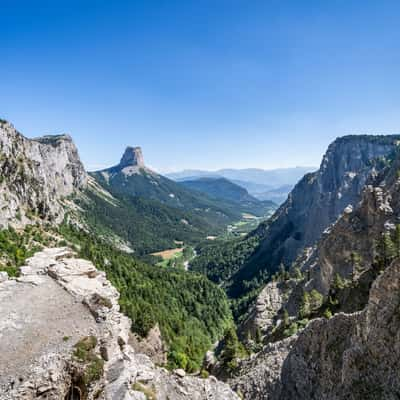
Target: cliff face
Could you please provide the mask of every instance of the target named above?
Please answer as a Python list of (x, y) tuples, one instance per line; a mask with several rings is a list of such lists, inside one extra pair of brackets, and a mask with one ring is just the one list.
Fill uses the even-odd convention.
[(314, 320), (299, 338), (284, 363), (282, 370), (283, 399), (290, 399), (294, 396), (300, 399), (322, 398), (331, 399), (395, 399), (400, 389), (400, 380), (397, 372), (400, 365), (399, 359), (400, 319), (398, 313), (398, 308), (400, 301), (400, 263), (396, 260), (374, 283), (371, 289), (367, 307), (360, 313), (348, 314), (339, 314), (330, 320)]
[(87, 176), (78, 154), (77, 149), (68, 135), (48, 136), (36, 139), (27, 139), (16, 131), (14, 127), (3, 120), (0, 124), (0, 174), (1, 178), (0, 187), (1, 194), (0, 199), (0, 226), (4, 227), (10, 224), (18, 226), (24, 225), (36, 217), (52, 221), (59, 222), (63, 219), (63, 208), (60, 201), (86, 185)]
[(120, 168), (122, 169), (126, 167), (135, 166), (139, 168), (143, 168), (145, 167), (143, 155), (142, 153), (142, 149), (139, 147), (127, 147), (123, 155), (119, 164)]
[(400, 388), (400, 382), (398, 374), (400, 350), (399, 343), (400, 321), (398, 313), (398, 306), (400, 302), (400, 264), (397, 260), (374, 283), (370, 292), (368, 304), (364, 311), (351, 314), (337, 314), (331, 320), (317, 319), (313, 321), (298, 335), (278, 344), (268, 346), (251, 361), (242, 365), (241, 376), (232, 382), (234, 386), (241, 389), (247, 399), (349, 399), (396, 399)]
[(260, 246), (245, 264), (234, 279), (238, 282), (233, 285), (232, 292), (240, 292), (240, 281), (251, 279), (261, 270), (276, 271), (280, 263), (290, 266), (305, 248), (313, 246), (320, 237), (324, 230), (337, 219), (348, 205), (356, 206), (361, 199), (361, 192), (368, 179), (376, 174), (383, 159), (388, 157), (395, 149), (400, 136), (346, 136), (338, 139), (330, 145), (317, 172), (305, 175), (289, 195), (288, 199), (275, 214), (270, 221), (260, 225), (253, 234), (260, 236)]
[[(324, 295), (329, 307), (341, 311), (330, 319), (320, 318), (313, 319), (303, 330), (287, 339), (266, 345), (262, 351), (249, 360), (242, 362), (238, 377), (232, 381), (233, 386), (239, 388), (248, 399), (375, 399), (395, 399), (400, 389), (400, 381), (395, 372), (399, 366), (399, 334), (400, 320), (398, 314), (400, 299), (400, 239), (398, 226), (400, 219), (400, 157), (398, 152), (380, 168), (380, 173), (372, 177), (362, 192), (361, 200), (356, 207), (347, 207), (336, 222), (324, 232), (321, 239), (307, 256), (299, 259), (296, 264), (302, 269), (304, 278), (296, 281), (292, 279), (278, 285), (286, 291), (278, 293), (272, 282), (262, 292), (263, 297), (274, 296), (274, 307), (266, 321), (261, 320), (263, 310), (252, 310), (258, 317), (258, 321), (253, 315), (252, 323), (265, 323), (265, 330), (277, 324), (283, 309), (288, 310), (291, 315), (296, 316), (299, 310), (299, 300), (304, 292), (316, 289)], [(338, 275), (342, 279), (341, 288), (335, 280)]]
[(323, 319), (315, 319), (298, 335), (277, 343), (268, 345), (252, 359), (242, 363), (238, 378), (232, 380), (231, 385), (245, 394), (244, 399), (269, 399), (274, 400), (305, 399), (396, 399), (400, 388), (400, 380), (397, 372), (400, 365), (400, 319), (398, 313), (398, 306), (400, 302), (400, 264), (397, 260), (375, 281), (370, 292), (368, 304), (363, 311), (350, 314), (339, 313), (329, 320)]

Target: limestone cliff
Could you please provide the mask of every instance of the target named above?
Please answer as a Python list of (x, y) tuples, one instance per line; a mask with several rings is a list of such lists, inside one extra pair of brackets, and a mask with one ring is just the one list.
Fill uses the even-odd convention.
[(4, 121), (0, 121), (0, 221), (0, 226), (4, 227), (8, 225), (21, 226), (35, 219), (41, 219), (58, 222), (62, 220), (64, 213), (61, 201), (86, 184), (87, 175), (81, 162), (76, 148), (69, 135), (50, 136), (34, 139), (27, 139), (22, 135), (10, 124)]
[[(260, 294), (269, 301), (269, 314), (263, 309), (253, 308), (252, 322), (265, 324), (267, 328), (279, 322), (278, 315), (284, 308), (295, 318), (299, 312), (299, 302), (302, 293), (316, 289), (324, 295), (326, 305), (337, 313), (331, 319), (308, 317), (313, 319), (304, 329), (285, 340), (266, 344), (261, 352), (248, 360), (242, 362), (237, 378), (232, 380), (233, 386), (238, 388), (250, 399), (395, 399), (400, 389), (400, 382), (394, 372), (398, 369), (398, 332), (400, 325), (397, 308), (400, 303), (400, 241), (398, 224), (400, 220), (400, 154), (396, 151), (379, 168), (379, 173), (369, 177), (361, 195), (361, 200), (357, 205), (346, 207), (334, 224), (324, 232), (320, 240), (308, 254), (297, 261), (297, 266), (302, 269), (303, 279), (288, 279), (278, 285), (271, 283)], [(266, 314), (268, 318), (263, 321), (261, 317)]]
[(232, 285), (232, 293), (240, 292), (242, 279), (250, 280), (261, 270), (276, 271), (281, 261), (288, 267), (308, 247), (313, 246), (327, 227), (336, 221), (346, 207), (350, 205), (355, 207), (361, 199), (361, 193), (368, 179), (379, 171), (381, 164), (395, 149), (400, 136), (345, 136), (334, 141), (329, 147), (323, 159), (319, 170), (314, 173), (307, 174), (295, 187), (289, 195), (288, 199), (280, 208), (270, 220), (260, 225), (252, 234), (260, 237), (260, 245), (253, 255), (249, 258), (233, 279), (237, 281)]

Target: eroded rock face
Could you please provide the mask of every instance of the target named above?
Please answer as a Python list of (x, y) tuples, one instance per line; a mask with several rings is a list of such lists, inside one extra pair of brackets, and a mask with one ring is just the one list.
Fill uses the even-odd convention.
[(287, 298), (287, 294), (291, 292), (293, 286), (292, 282), (269, 282), (266, 286), (260, 293), (257, 298), (255, 303), (251, 307), (248, 317), (242, 322), (238, 328), (240, 334), (244, 339), (250, 334), (251, 338), (256, 338), (256, 332), (258, 328), (264, 337), (270, 334), (275, 325), (276, 317), (278, 313), (286, 302)]
[(156, 174), (145, 166), (144, 159), (141, 147), (134, 147), (128, 146), (122, 156), (119, 164), (114, 166), (98, 172), (107, 182), (111, 179), (116, 175), (120, 173), (127, 177), (145, 172), (149, 174)]
[(314, 319), (298, 334), (285, 341), (270, 344), (250, 360), (242, 361), (239, 377), (232, 381), (233, 385), (241, 390), (250, 399), (395, 399), (400, 391), (400, 381), (395, 372), (399, 367), (399, 330), (400, 320), (398, 309), (400, 302), (400, 260), (396, 260), (387, 268), (377, 263), (377, 242), (389, 233), (393, 236), (400, 219), (400, 181), (398, 173), (400, 169), (400, 159), (398, 155), (363, 189), (361, 202), (355, 207), (348, 208), (324, 234), (310, 254), (299, 260), (298, 265), (303, 269), (304, 280), (299, 282), (280, 308), (295, 309), (297, 303), (295, 293), (305, 290), (317, 289), (326, 296), (331, 290), (335, 274), (350, 282), (338, 295), (340, 310), (344, 311), (329, 319)]
[(152, 327), (145, 338), (140, 337), (136, 334), (131, 333), (130, 337), (129, 344), (133, 347), (136, 352), (145, 354), (149, 356), (153, 362), (159, 365), (166, 364), (167, 360), (167, 350), (162, 338), (161, 332), (158, 325), (157, 323), (153, 328)]
[(47, 136), (36, 139), (28, 139), (18, 133), (12, 125), (3, 121), (0, 124), (0, 175), (2, 179), (0, 185), (0, 226), (4, 227), (10, 224), (17, 226), (23, 226), (37, 216), (43, 219), (58, 222), (62, 220), (64, 213), (60, 200), (72, 194), (78, 189), (85, 186), (87, 177), (75, 146), (69, 135)]
[(400, 378), (398, 372), (400, 365), (400, 316), (398, 310), (400, 302), (400, 262), (396, 261), (379, 276), (372, 286), (367, 307), (363, 311), (350, 314), (339, 313), (329, 320), (323, 319), (313, 320), (299, 335), (265, 347), (256, 357), (249, 361), (243, 362), (240, 372), (240, 377), (232, 380), (231, 384), (243, 392), (245, 399), (269, 399), (274, 400), (305, 399), (396, 399), (400, 390)]
[(124, 168), (129, 166), (144, 167), (144, 160), (141, 147), (127, 147), (120, 161), (119, 167)]
[[(156, 367), (148, 355), (136, 353), (129, 343), (131, 321), (119, 312), (119, 294), (106, 278), (105, 273), (97, 270), (90, 262), (77, 258), (68, 248), (44, 249), (27, 261), (27, 265), (21, 268), (22, 277), (17, 281), (8, 281), (1, 283), (9, 288), (10, 298), (3, 298), (2, 307), (7, 307), (7, 301), (12, 302), (12, 294), (17, 285), (31, 285), (41, 293), (37, 298), (31, 293), (30, 305), (36, 313), (40, 311), (40, 321), (32, 321), (33, 325), (40, 323), (46, 326), (46, 306), (51, 314), (49, 321), (57, 332), (49, 331), (49, 336), (57, 342), (49, 347), (46, 341), (34, 353), (30, 362), (22, 363), (24, 372), (23, 379), (12, 383), (7, 382), (0, 388), (2, 400), (64, 399), (68, 395), (80, 400), (87, 399), (122, 400), (145, 399), (150, 393), (160, 400), (174, 399), (179, 400), (201, 400), (205, 399), (226, 400), (238, 400), (239, 398), (228, 386), (212, 377), (204, 379), (179, 373), (172, 373), (162, 368)], [(76, 341), (91, 336), (97, 337), (93, 355), (103, 360), (104, 366), (101, 375), (89, 383), (85, 383), (87, 368), (81, 361), (72, 355)], [(77, 306), (81, 311), (74, 310), (85, 320), (77, 327), (73, 314), (64, 315), (58, 329), (56, 314), (52, 307), (68, 308), (68, 302)], [(18, 335), (7, 337), (12, 341), (11, 346), (22, 347), (18, 352), (23, 358), (23, 346)], [(20, 371), (16, 366), (6, 369), (9, 376), (18, 376)], [(20, 321), (20, 310), (10, 314), (11, 322)], [(9, 323), (5, 328), (0, 325), (0, 335), (4, 329), (11, 329)], [(64, 335), (70, 327), (75, 327), (68, 334), (68, 340)]]

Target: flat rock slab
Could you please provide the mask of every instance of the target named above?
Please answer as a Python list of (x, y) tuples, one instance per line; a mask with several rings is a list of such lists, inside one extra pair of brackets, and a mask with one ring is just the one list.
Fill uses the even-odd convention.
[(97, 333), (98, 327), (92, 315), (88, 309), (48, 276), (42, 274), (40, 285), (27, 281), (16, 282), (8, 281), (0, 284), (0, 391), (14, 381), (25, 381), (28, 377), (30, 366), (43, 355), (52, 352), (61, 353), (71, 351), (72, 346), (84, 336)]

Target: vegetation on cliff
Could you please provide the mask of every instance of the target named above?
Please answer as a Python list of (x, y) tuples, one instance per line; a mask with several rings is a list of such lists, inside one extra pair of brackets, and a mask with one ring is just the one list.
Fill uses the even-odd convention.
[(168, 358), (170, 367), (175, 368), (179, 367), (191, 371), (198, 370), (205, 353), (211, 346), (214, 341), (222, 337), (226, 327), (232, 323), (231, 314), (225, 293), (205, 277), (199, 274), (184, 271), (174, 268), (162, 268), (145, 264), (132, 256), (116, 249), (99, 239), (77, 230), (68, 225), (63, 225), (60, 230), (67, 240), (74, 243), (81, 257), (91, 260), (100, 269), (105, 270), (108, 278), (119, 291), (121, 295), (120, 304), (123, 312), (132, 319), (132, 330), (144, 337), (157, 322), (159, 324), (163, 337), (169, 348)]

